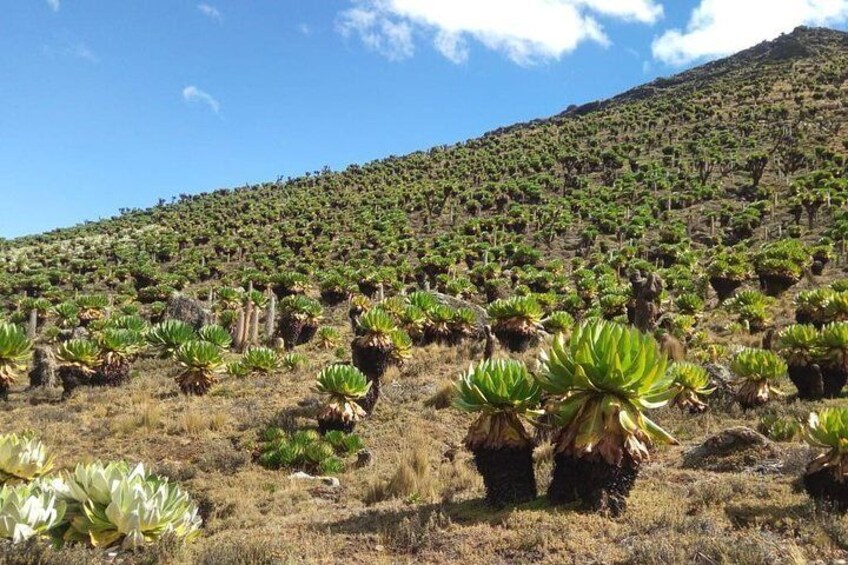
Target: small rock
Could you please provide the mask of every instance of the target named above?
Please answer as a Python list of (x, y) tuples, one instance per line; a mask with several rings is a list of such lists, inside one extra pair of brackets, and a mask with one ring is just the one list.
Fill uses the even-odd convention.
[(372, 465), (373, 463), (373, 453), (369, 449), (365, 448), (357, 452), (357, 457), (355, 465), (356, 468), (360, 468)]
[(340, 487), (340, 481), (336, 477), (326, 476), (313, 476), (307, 473), (299, 471), (289, 475), (289, 478), (299, 480), (310, 480), (320, 482), (325, 486), (330, 487), (335, 489)]
[(309, 396), (302, 399), (297, 402), (298, 406), (303, 407), (308, 407), (312, 408), (321, 404), (320, 399), (316, 396)]
[(338, 478), (329, 476), (325, 476), (323, 477), (318, 477), (322, 482), (326, 486), (333, 488), (338, 488), (341, 486)]
[(710, 404), (721, 404), (728, 405), (735, 402), (735, 391), (733, 375), (726, 366), (712, 363), (707, 363), (704, 367), (710, 378), (711, 386), (715, 387), (715, 391), (710, 398)]
[(81, 327), (77, 327), (72, 330), (70, 335), (70, 339), (86, 339), (90, 336), (90, 332), (85, 328)]

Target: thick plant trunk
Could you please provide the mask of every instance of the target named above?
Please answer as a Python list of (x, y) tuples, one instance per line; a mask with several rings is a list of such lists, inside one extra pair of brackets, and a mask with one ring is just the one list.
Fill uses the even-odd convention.
[(366, 375), (368, 381), (371, 385), (365, 396), (359, 400), (357, 402), (368, 415), (372, 414), (380, 395), (380, 377), (373, 378)]
[(824, 394), (823, 379), (821, 371), (818, 365), (788, 365), (788, 372), (790, 379), (796, 387), (798, 391), (798, 398), (806, 400), (813, 400), (822, 398)]
[(280, 322), (279, 332), (284, 341), (285, 349), (291, 351), (299, 342), (301, 333), (304, 326), (304, 322), (294, 317), (284, 315)]
[(710, 284), (716, 293), (720, 302), (724, 302), (728, 298), (742, 285), (742, 281), (733, 280), (721, 277), (711, 277), (709, 280)]
[(822, 374), (824, 398), (835, 398), (841, 395), (842, 390), (848, 381), (848, 372), (842, 369), (833, 367), (824, 367), (821, 372)]
[(566, 504), (579, 501), (584, 508), (614, 516), (620, 515), (626, 508), (626, 501), (638, 475), (638, 467), (631, 465), (616, 466), (606, 463), (579, 458), (560, 453), (555, 455), (552, 479), (548, 491), (548, 496), (552, 504)]
[(826, 467), (812, 473), (806, 473), (803, 477), (803, 482), (805, 490), (809, 496), (818, 502), (831, 507), (841, 512), (848, 510), (848, 482), (844, 481), (838, 481), (831, 467)]
[(391, 362), (391, 345), (386, 346), (372, 345), (362, 345), (357, 337), (351, 344), (353, 365), (365, 374), (367, 381), (372, 384), (366, 396), (357, 402), (363, 408), (367, 414), (371, 414), (379, 398), (380, 392), (380, 381)]
[(76, 388), (80, 386), (90, 386), (94, 377), (94, 373), (87, 373), (78, 367), (72, 366), (60, 366), (57, 370), (57, 372), (63, 388), (63, 398), (69, 397)]
[(535, 499), (537, 495), (537, 489), (532, 458), (533, 446), (525, 447), (506, 447), (498, 449), (480, 448), (474, 450), (474, 459), (477, 469), (483, 477), (486, 493), (487, 502), (495, 506), (503, 506), (523, 503)]
[(131, 365), (129, 360), (124, 359), (122, 360), (116, 360), (111, 363), (105, 364), (99, 368), (95, 377), (93, 380), (95, 384), (109, 386), (119, 386), (129, 381)]
[(200, 372), (188, 371), (176, 377), (176, 381), (182, 393), (188, 395), (200, 396), (205, 395), (214, 383), (214, 378)]
[(347, 434), (353, 433), (356, 423), (352, 421), (345, 422), (345, 421), (337, 419), (326, 419), (318, 418), (318, 430), (321, 435), (325, 435), (328, 431), (341, 431)]
[(314, 337), (317, 332), (318, 328), (318, 324), (304, 324), (301, 328), (300, 332), (297, 339), (297, 343), (298, 345), (307, 343)]
[(321, 292), (321, 297), (324, 302), (329, 306), (334, 306), (339, 304), (343, 302), (347, 299), (347, 294), (343, 292), (334, 290), (326, 290)]
[(781, 295), (785, 292), (792, 286), (798, 282), (797, 278), (783, 275), (760, 275), (760, 285), (764, 292), (769, 296), (776, 297)]
[(537, 339), (537, 335), (513, 331), (505, 329), (495, 329), (494, 332), (500, 343), (511, 352), (516, 353), (525, 352)]

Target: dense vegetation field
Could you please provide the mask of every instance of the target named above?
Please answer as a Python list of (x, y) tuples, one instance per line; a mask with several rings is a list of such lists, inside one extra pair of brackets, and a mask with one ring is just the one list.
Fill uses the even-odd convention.
[[(32, 434), (54, 454), (53, 469), (9, 471), (20, 454), (0, 437), (0, 481), (6, 490), (73, 471), (76, 464), (124, 460), (145, 463), (147, 486), (162, 478), (192, 501), (175, 526), (134, 541), (109, 516), (104, 525), (89, 516), (107, 508), (91, 494), (67, 501), (67, 518), (19, 543), (0, 542), (0, 563), (165, 562), (246, 563), (369, 561), (381, 562), (796, 563), (848, 558), (848, 521), (839, 507), (848, 497), (811, 497), (810, 479), (822, 465), (841, 479), (848, 420), (843, 389), (848, 363), (848, 34), (802, 28), (732, 57), (545, 120), (506, 128), (458, 145), (252, 187), (195, 196), (50, 233), (0, 243), (0, 434)], [(567, 467), (581, 485), (619, 472), (608, 486), (573, 498), (556, 485)], [(8, 509), (0, 494), (0, 539)], [(45, 371), (42, 357), (56, 359), (56, 372)], [(50, 538), (66, 540), (61, 549), (50, 548)]]

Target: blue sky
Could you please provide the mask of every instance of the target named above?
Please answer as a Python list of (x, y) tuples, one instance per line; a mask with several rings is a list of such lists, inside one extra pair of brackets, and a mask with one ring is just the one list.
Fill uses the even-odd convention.
[(804, 23), (844, 28), (848, 17), (848, 0), (459, 0), (144, 0), (5, 0), (0, 15), (0, 237), (13, 237), (113, 215), (122, 207), (146, 207), (171, 196), (264, 181), (328, 167), (339, 170), (349, 164), (464, 140), (501, 126), (558, 113), (571, 104), (607, 97), (646, 81), (736, 51)]

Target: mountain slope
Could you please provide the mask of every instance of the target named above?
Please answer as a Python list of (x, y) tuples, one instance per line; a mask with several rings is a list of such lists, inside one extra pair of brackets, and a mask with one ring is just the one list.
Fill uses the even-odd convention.
[[(810, 230), (794, 226), (798, 204), (789, 191), (792, 179), (821, 168), (844, 172), (848, 46), (844, 32), (801, 28), (791, 34), (669, 79), (661, 79), (604, 102), (574, 108), (551, 119), (505, 128), (465, 143), (377, 161), (338, 173), (322, 171), (281, 182), (180, 198), (176, 203), (127, 212), (119, 217), (0, 244), (0, 261), (6, 272), (0, 279), (0, 296), (55, 292), (55, 286), (94, 289), (109, 286), (129, 295), (154, 287), (141, 297), (147, 302), (165, 297), (170, 289), (219, 281), (261, 284), (280, 270), (313, 272), (344, 264), (355, 269), (354, 278), (373, 277), (376, 266), (391, 268), (377, 276), (394, 285), (426, 277), (445, 288), (448, 271), (452, 280), (487, 257), (507, 268), (545, 265), (544, 261), (620, 250), (625, 263), (637, 256), (653, 262), (657, 244), (683, 244), (689, 250), (740, 242), (753, 245), (791, 230), (812, 242), (825, 232), (832, 236), (836, 207), (826, 208)], [(767, 160), (761, 183), (753, 188), (749, 157), (764, 152)]]

